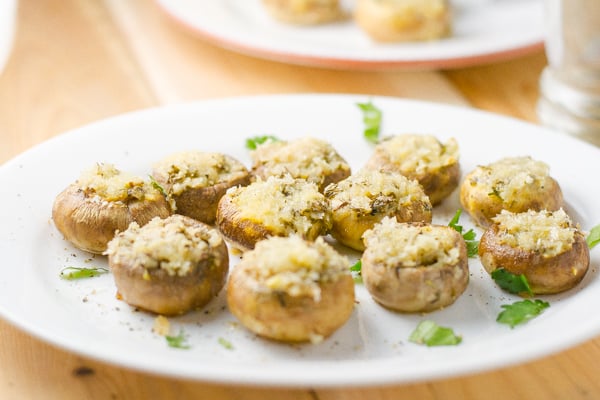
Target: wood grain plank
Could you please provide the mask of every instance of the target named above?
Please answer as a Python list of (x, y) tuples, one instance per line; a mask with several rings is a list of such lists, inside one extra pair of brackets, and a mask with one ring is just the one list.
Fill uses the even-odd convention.
[(462, 69), (446, 71), (444, 74), (470, 103), (477, 108), (537, 123), (538, 119), (536, 111), (536, 106), (539, 95), (538, 83), (542, 70), (548, 64), (543, 51), (538, 51), (530, 55), (517, 59), (491, 65), (476, 66)]
[(17, 29), (13, 51), (4, 72), (0, 77), (0, 132), (11, 135), (12, 140), (0, 148), (0, 163), (41, 141), (71, 128), (119, 113), (155, 105), (156, 100), (134, 60), (129, 55), (128, 51), (102, 2), (70, 0), (22, 0), (19, 4)]

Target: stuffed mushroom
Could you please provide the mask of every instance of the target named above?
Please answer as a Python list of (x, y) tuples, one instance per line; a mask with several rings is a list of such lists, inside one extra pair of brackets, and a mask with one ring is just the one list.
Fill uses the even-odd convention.
[(164, 190), (168, 198), (172, 200), (174, 204), (173, 208), (176, 213), (188, 216), (208, 224), (214, 223), (218, 201), (230, 187), (247, 185), (250, 179), (248, 170), (241, 162), (230, 156), (224, 154), (198, 151), (187, 151), (173, 154), (166, 157), (154, 165), (153, 172), (153, 177)]
[(217, 225), (221, 232), (233, 245), (241, 250), (252, 249), (256, 243), (270, 236), (288, 236), (294, 234), (298, 235), (307, 240), (315, 240), (318, 236), (326, 234), (331, 227), (331, 212), (328, 200), (318, 190), (315, 184), (302, 179), (295, 179), (289, 176), (279, 178), (272, 177), (254, 182), (247, 186), (231, 188), (220, 200), (217, 210)]
[(521, 213), (514, 213), (504, 210), (493, 219), (493, 223), (482, 235), (479, 246), (479, 254), (482, 265), (490, 274), (501, 267), (514, 275), (524, 275), (533, 294), (550, 294), (562, 292), (572, 288), (582, 280), (588, 269), (590, 261), (589, 249), (584, 236), (563, 209), (555, 211), (542, 210), (538, 211), (531, 210)]
[(332, 212), (332, 228), (330, 232), (333, 237), (341, 243), (356, 250), (363, 251), (364, 247), (362, 237), (363, 233), (387, 216), (393, 217), (402, 222), (432, 222), (432, 207), (429, 199), (417, 181), (411, 180), (402, 175), (392, 172), (375, 171), (363, 170), (335, 184), (331, 184), (325, 189), (324, 194), (330, 201)]
[(180, 215), (173, 215), (165, 219), (156, 218), (142, 227), (135, 223), (131, 224), (127, 230), (119, 233), (111, 240), (105, 253), (108, 257), (109, 267), (114, 277), (119, 297), (129, 304), (151, 312), (163, 315), (177, 315), (202, 307), (218, 294), (225, 284), (229, 266), (229, 259), (227, 246), (217, 230), (192, 218)]
[(374, 153), (367, 162), (365, 169), (391, 171), (396, 172), (418, 181), (423, 187), (431, 202), (434, 206), (440, 203), (454, 191), (458, 185), (460, 177), (459, 150), (457, 142), (453, 137), (444, 144), (432, 135), (402, 134), (383, 139), (375, 148)]
[(76, 182), (70, 185), (57, 196), (53, 204), (52, 217), (55, 225), (68, 241), (80, 249), (98, 254), (102, 253), (106, 248), (107, 244), (114, 236), (116, 231), (124, 231), (133, 221), (142, 226), (156, 216), (164, 218), (171, 214), (170, 206), (162, 193), (153, 187), (151, 183), (133, 175), (118, 170), (114, 165), (99, 163), (91, 169), (84, 171)]
[(261, 144), (250, 154), (253, 162), (251, 171), (252, 175), (264, 179), (270, 176), (282, 177), (288, 175), (315, 183), (321, 192), (328, 185), (339, 181), (349, 176), (351, 172), (350, 166), (328, 142), (310, 137), (287, 141), (272, 141)]
[(468, 259), (466, 245), (461, 235), (451, 227), (439, 225), (412, 223), (401, 223), (387, 216), (371, 230), (364, 233), (365, 249), (361, 259), (362, 266), (361, 271), (365, 286), (375, 301), (388, 308), (403, 312), (428, 312), (451, 305), (465, 290), (469, 281)]
[(507, 157), (487, 165), (479, 166), (466, 175), (460, 187), (460, 201), (465, 210), (469, 213), (474, 222), (484, 228), (488, 227), (492, 222), (492, 218), (502, 211), (506, 210), (517, 213), (532, 210), (538, 211), (542, 210), (555, 211), (563, 206), (563, 197), (561, 189), (557, 181), (549, 175), (549, 166), (543, 162), (526, 157)]
[(262, 0), (263, 5), (269, 14), (274, 18), (285, 23), (300, 25), (317, 25), (342, 19), (345, 15), (340, 5), (340, 0)]
[(294, 235), (289, 237), (272, 237), (257, 244), (255, 249), (244, 254), (242, 261), (233, 270), (227, 286), (227, 298), (230, 311), (251, 331), (266, 338), (287, 342), (318, 342), (329, 336), (347, 321), (354, 309), (354, 282), (349, 270), (349, 260), (338, 253), (321, 238), (311, 242)]
[(354, 12), (354, 18), (358, 25), (367, 33), (369, 37), (378, 42), (397, 42), (435, 40), (449, 35), (451, 30), (451, 10), (448, 0), (357, 0)]

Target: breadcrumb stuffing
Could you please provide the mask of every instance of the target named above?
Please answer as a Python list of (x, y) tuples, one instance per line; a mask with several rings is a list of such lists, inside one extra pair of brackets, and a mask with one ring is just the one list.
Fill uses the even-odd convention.
[(98, 163), (93, 167), (83, 171), (76, 183), (78, 187), (85, 191), (88, 196), (98, 202), (126, 202), (132, 199), (142, 200), (145, 198), (154, 198), (161, 195), (159, 191), (153, 188), (150, 183), (145, 181), (141, 178), (131, 174), (123, 172), (116, 168), (113, 164), (107, 163)]
[(535, 211), (531, 210), (521, 213), (514, 213), (504, 210), (492, 220), (498, 224), (500, 242), (511, 247), (539, 253), (546, 257), (552, 257), (569, 250), (574, 242), (577, 229), (562, 208), (556, 211)]
[(161, 315), (158, 315), (154, 320), (152, 331), (157, 334), (161, 336), (166, 336), (170, 335), (170, 321), (165, 317)]
[(336, 210), (347, 207), (362, 214), (385, 213), (392, 213), (399, 209), (420, 202), (431, 208), (430, 200), (417, 181), (411, 180), (400, 174), (369, 170), (362, 170), (346, 179), (335, 184), (328, 185), (324, 193), (330, 200), (332, 209)]
[(431, 135), (407, 134), (403, 134), (390, 137), (383, 140), (375, 149), (375, 154), (379, 153), (399, 170), (403, 174), (409, 176), (418, 176), (457, 163), (459, 158), (459, 148), (456, 139), (451, 138), (445, 143), (440, 142), (437, 138)]
[(274, 232), (285, 235), (296, 233), (303, 235), (311, 230), (316, 221), (322, 221), (327, 228), (331, 228), (331, 214), (328, 200), (318, 190), (317, 186), (302, 179), (295, 179), (287, 175), (283, 177), (269, 177), (265, 180), (259, 180), (245, 187), (230, 188), (227, 193), (238, 210), (240, 218), (259, 221)]
[(357, 23), (371, 36), (376, 40), (386, 42), (408, 41), (437, 39), (448, 35), (451, 29), (451, 11), (447, 0), (357, 0), (355, 14)]
[(349, 268), (350, 264), (349, 260), (326, 243), (322, 237), (313, 242), (307, 241), (296, 235), (288, 237), (272, 237), (257, 244), (254, 250), (248, 252), (244, 255), (243, 262), (255, 266), (252, 271), (256, 280), (270, 291), (281, 291), (293, 296), (310, 296), (316, 301), (320, 300), (321, 293), (320, 284), (326, 282), (335, 282), (341, 276), (350, 274)]
[(262, 0), (262, 3), (266, 6), (266, 10), (276, 19), (289, 23), (303, 25), (313, 25), (333, 21), (341, 18), (345, 15), (340, 5), (340, 0)]
[(367, 249), (375, 261), (392, 268), (401, 267), (426, 267), (433, 268), (456, 264), (460, 257), (460, 252), (456, 244), (456, 235), (445, 227), (441, 229), (433, 225), (424, 225), (420, 226), (397, 222), (395, 218), (385, 217), (381, 222), (375, 225), (373, 229), (366, 231), (363, 237)]
[(246, 167), (241, 163), (231, 157), (224, 154), (195, 151), (186, 151), (173, 154), (163, 159), (154, 165), (154, 170), (167, 177), (169, 188), (170, 186), (169, 194), (178, 195), (190, 188), (201, 188), (213, 186), (219, 183), (231, 181), (242, 177), (248, 173)]
[(251, 154), (254, 169), (260, 168), (262, 177), (290, 175), (295, 178), (302, 178), (321, 186), (324, 181), (324, 177), (340, 170), (351, 170), (347, 163), (328, 142), (310, 137), (306, 137), (288, 142), (284, 141), (270, 142), (260, 145)]
[(146, 271), (159, 268), (167, 271), (170, 276), (186, 276), (203, 260), (210, 256), (211, 249), (220, 245), (223, 240), (217, 231), (192, 219), (178, 215), (173, 215), (165, 219), (155, 218), (141, 228), (136, 222), (131, 223), (127, 230), (117, 234), (109, 243), (105, 254), (111, 256), (116, 264), (126, 263), (134, 268), (142, 266)]
[(479, 185), (491, 188), (490, 195), (494, 195), (500, 198), (506, 203), (510, 203), (517, 200), (523, 196), (523, 189), (530, 187), (543, 187), (545, 181), (549, 176), (549, 169), (548, 165), (541, 161), (534, 160), (528, 156), (522, 157), (508, 157), (487, 165), (477, 167), (470, 176), (472, 184)]

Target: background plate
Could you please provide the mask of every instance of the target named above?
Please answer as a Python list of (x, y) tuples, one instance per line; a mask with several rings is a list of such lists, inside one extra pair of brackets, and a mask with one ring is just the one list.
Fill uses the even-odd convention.
[[(453, 35), (448, 38), (427, 42), (384, 44), (372, 42), (351, 19), (344, 22), (308, 27), (292, 26), (275, 21), (266, 14), (260, 0), (156, 0), (162, 9), (169, 15), (202, 37), (222, 47), (250, 55), (288, 63), (345, 69), (397, 69), (402, 68), (419, 69), (448, 68), (466, 66), (497, 61), (519, 56), (540, 48), (543, 44), (543, 6), (541, 0), (451, 0), (454, 10)], [(353, 1), (345, 1), (345, 8), (351, 9)]]
[[(369, 100), (363, 96), (307, 95), (222, 99), (141, 111), (94, 123), (44, 142), (1, 166), (0, 175), (4, 207), (0, 208), (0, 253), (4, 255), (0, 277), (0, 316), (43, 340), (89, 357), (144, 371), (190, 379), (247, 384), (333, 386), (412, 382), (502, 367), (559, 351), (600, 333), (600, 319), (590, 317), (589, 305), (600, 303), (597, 251), (592, 252), (592, 265), (581, 285), (565, 294), (542, 297), (552, 304), (541, 316), (515, 329), (494, 322), (502, 305), (519, 299), (498, 289), (476, 259), (470, 260), (470, 281), (468, 289), (451, 307), (425, 315), (395, 314), (374, 303), (362, 285), (357, 285), (357, 305), (349, 321), (331, 337), (318, 345), (284, 345), (260, 339), (246, 331), (227, 310), (223, 292), (203, 310), (170, 319), (174, 334), (183, 330), (191, 347), (188, 351), (169, 348), (164, 338), (152, 333), (153, 315), (136, 311), (116, 298), (111, 274), (79, 281), (63, 281), (58, 275), (65, 266), (106, 266), (105, 258), (80, 252), (64, 241), (51, 222), (51, 208), (55, 196), (95, 162), (112, 162), (122, 169), (146, 176), (155, 161), (182, 148), (226, 152), (250, 165), (244, 139), (255, 135), (272, 134), (284, 139), (312, 135), (329, 140), (357, 171), (368, 158), (373, 147), (362, 138), (362, 115), (355, 103)], [(444, 140), (454, 135), (460, 144), (463, 173), (505, 156), (530, 155), (551, 165), (551, 174), (561, 183), (569, 212), (587, 229), (600, 222), (600, 209), (596, 206), (600, 187), (588, 184), (600, 167), (600, 149), (536, 126), (482, 112), (436, 104), (377, 97), (371, 99), (383, 112), (383, 134), (414, 132), (433, 134)], [(429, 348), (416, 345), (406, 339), (424, 317), (451, 328), (464, 337), (460, 346)], [(459, 206), (457, 192), (434, 210), (434, 221), (446, 224)], [(232, 343), (233, 350), (220, 345), (220, 338)], [(473, 227), (465, 214), (460, 222), (466, 227)], [(232, 267), (239, 260), (232, 256)]]

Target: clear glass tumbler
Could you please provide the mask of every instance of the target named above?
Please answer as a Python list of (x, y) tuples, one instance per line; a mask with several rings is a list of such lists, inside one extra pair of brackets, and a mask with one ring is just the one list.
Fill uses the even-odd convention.
[(538, 104), (538, 115), (541, 123), (556, 129), (576, 136), (600, 146), (600, 0), (545, 0), (546, 34), (545, 47), (548, 60), (548, 65), (543, 72), (540, 81), (540, 98)]

